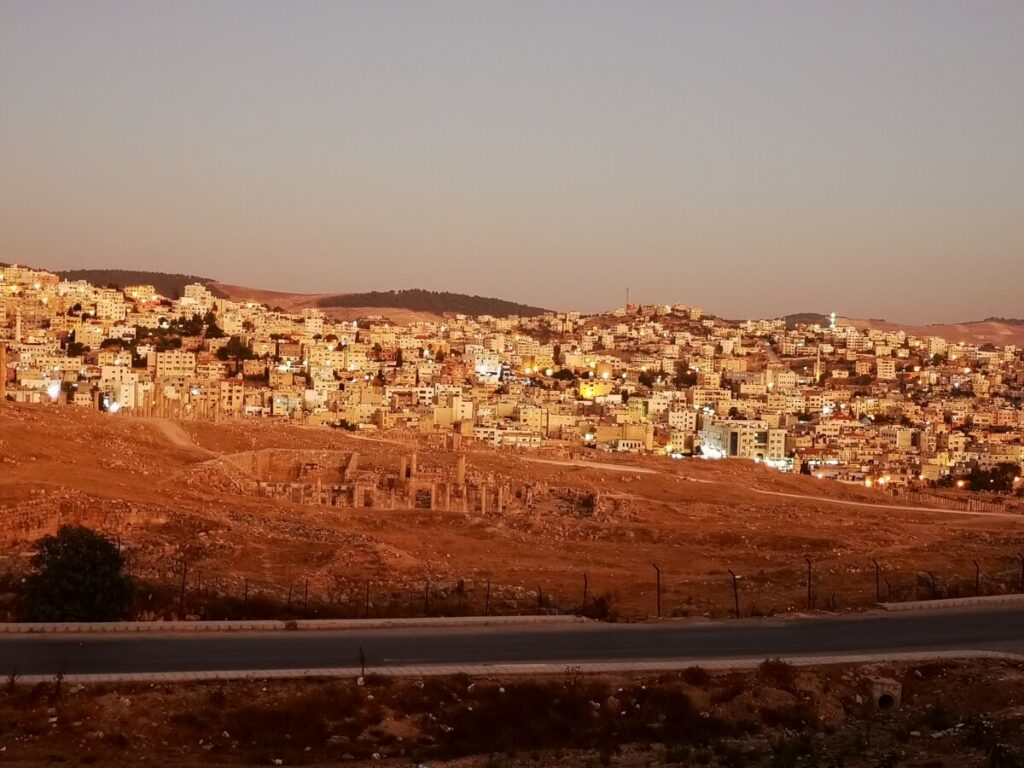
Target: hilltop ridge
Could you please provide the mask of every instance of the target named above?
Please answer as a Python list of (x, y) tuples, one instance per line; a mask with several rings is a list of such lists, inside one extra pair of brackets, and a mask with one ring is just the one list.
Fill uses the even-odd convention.
[(112, 285), (122, 288), (128, 285), (153, 285), (159, 293), (173, 299), (180, 298), (183, 294), (185, 285), (199, 283), (209, 287), (216, 282), (213, 278), (181, 273), (166, 273), (154, 271), (113, 269), (79, 269), (75, 270), (64, 270), (55, 272), (60, 278), (72, 281), (84, 280), (94, 285)]
[(534, 316), (546, 313), (546, 309), (494, 298), (443, 291), (431, 291), (419, 289), (379, 291), (331, 296), (318, 300), (318, 306), (326, 308), (343, 307), (351, 308), (367, 306), (395, 307), (417, 311), (423, 311), (436, 313), (451, 312), (470, 315), (506, 316), (511, 315)]
[(127, 285), (140, 284), (151, 284), (163, 295), (173, 299), (182, 297), (186, 285), (197, 283), (204, 285), (220, 298), (249, 299), (288, 309), (295, 307), (317, 307), (325, 309), (361, 309), (386, 310), (391, 309), (438, 315), (449, 312), (472, 315), (489, 315), (502, 317), (511, 315), (534, 316), (546, 313), (546, 309), (498, 298), (452, 292), (411, 289), (352, 293), (308, 294), (280, 291), (271, 291), (222, 283), (213, 278), (191, 274), (121, 269), (77, 269), (55, 271), (60, 278), (73, 281), (84, 280), (95, 285), (112, 285), (121, 288)]
[[(77, 269), (53, 271), (60, 277), (69, 280), (84, 280), (95, 285), (112, 285), (120, 287), (135, 284), (151, 284), (163, 295), (173, 299), (182, 297), (186, 284), (201, 283), (218, 297), (238, 301), (251, 300), (290, 312), (311, 308), (321, 309), (335, 319), (352, 319), (369, 314), (381, 314), (398, 323), (435, 319), (445, 313), (476, 315), (533, 317), (551, 310), (494, 297), (421, 289), (408, 289), (346, 293), (306, 293), (270, 290), (225, 283), (210, 277), (190, 274), (128, 269)], [(939, 336), (952, 342), (1024, 345), (1024, 319), (991, 316), (984, 319), (951, 323), (916, 324), (877, 318), (856, 318), (843, 315), (838, 321), (861, 329), (900, 330), (916, 336)], [(826, 313), (806, 311), (783, 315), (787, 328), (792, 329), (799, 325), (827, 325), (830, 317)], [(0, 267), (11, 265), (0, 260)]]
[[(850, 325), (862, 330), (903, 331), (910, 335), (921, 337), (937, 336), (954, 343), (1012, 345), (1024, 345), (1024, 319), (995, 317), (956, 323), (915, 324), (878, 318), (856, 318), (848, 316), (841, 316), (836, 319), (841, 325)], [(828, 314), (815, 312), (799, 312), (783, 316), (788, 330), (794, 329), (799, 325), (814, 325), (827, 326), (831, 320)]]

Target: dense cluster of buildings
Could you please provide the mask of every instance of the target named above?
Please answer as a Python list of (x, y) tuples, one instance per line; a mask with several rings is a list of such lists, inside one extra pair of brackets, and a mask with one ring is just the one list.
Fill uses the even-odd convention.
[(767, 462), (777, 467), (866, 484), (954, 483), (973, 472), (1024, 462), (1024, 354), (1013, 346), (952, 344), (939, 337), (913, 337), (901, 331), (864, 330), (830, 319), (789, 328), (783, 319), (729, 323), (689, 306), (628, 306), (606, 314), (550, 313), (532, 317), (448, 316), (398, 327), (374, 315), (354, 322), (331, 319), (330, 310), (308, 309), (294, 315), (253, 302), (224, 300), (204, 285), (188, 285), (179, 299), (162, 298), (152, 286), (100, 287), (27, 267), (0, 267), (0, 398), (95, 409), (116, 413), (213, 420), (255, 418), (294, 420), (358, 430), (444, 432), (497, 447), (534, 448), (553, 443), (616, 451), (666, 453), (673, 456), (738, 457)]

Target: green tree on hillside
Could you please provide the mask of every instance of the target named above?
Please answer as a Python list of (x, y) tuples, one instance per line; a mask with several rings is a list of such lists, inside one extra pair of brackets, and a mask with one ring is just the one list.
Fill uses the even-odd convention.
[(242, 361), (252, 359), (256, 356), (251, 346), (247, 345), (237, 336), (232, 336), (224, 346), (217, 350), (216, 357), (222, 361), (233, 361), (233, 369), (236, 373), (239, 369)]
[(124, 560), (116, 545), (107, 537), (89, 528), (65, 525), (54, 535), (45, 536), (36, 543), (31, 563), (33, 571), (25, 580), (18, 602), (18, 614), (21, 621), (46, 622), (113, 621), (124, 619), (130, 610), (133, 588), (131, 580), (124, 572)]
[(208, 312), (204, 318), (205, 334), (205, 338), (210, 339), (224, 338), (227, 335), (219, 325), (216, 316), (213, 312)]
[(994, 467), (987, 470), (975, 467), (967, 477), (969, 488), (973, 491), (999, 493), (1012, 493), (1018, 484), (1015, 479), (1020, 476), (1020, 469), (1019, 465), (1007, 462), (998, 464)]
[(675, 368), (675, 373), (673, 380), (676, 387), (680, 389), (696, 386), (698, 378), (697, 373), (689, 370), (689, 366), (685, 363), (681, 362), (677, 362)]

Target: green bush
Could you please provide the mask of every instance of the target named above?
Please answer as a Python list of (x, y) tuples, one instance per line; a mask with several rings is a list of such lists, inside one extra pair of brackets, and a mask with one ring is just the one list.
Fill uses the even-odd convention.
[(26, 579), (18, 601), (18, 616), (21, 621), (48, 622), (118, 621), (127, 617), (132, 604), (133, 588), (131, 580), (124, 572), (124, 559), (113, 542), (101, 534), (85, 527), (62, 526), (56, 535), (46, 536), (37, 541), (31, 563), (33, 571)]

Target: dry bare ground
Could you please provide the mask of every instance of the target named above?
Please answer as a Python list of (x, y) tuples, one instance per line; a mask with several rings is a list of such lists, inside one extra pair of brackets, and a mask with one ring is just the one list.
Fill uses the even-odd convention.
[(196, 766), (237, 765), (422, 765), (470, 768), (556, 765), (578, 768), (606, 765), (632, 767), (660, 765), (785, 768), (791, 766), (928, 766), (932, 768), (1007, 768), (1021, 765), (1024, 670), (1018, 662), (986, 661), (797, 669), (770, 659), (753, 672), (707, 672), (697, 667), (673, 674), (589, 677), (568, 668), (560, 675), (530, 678), (471, 677), (398, 679), (370, 676), (356, 680), (247, 681), (183, 684), (71, 686), (58, 680), (33, 686), (12, 684), (0, 689), (0, 747), (5, 765), (32, 765), (71, 762), (80, 764)]
[[(975, 559), (980, 566), (982, 593), (1017, 591), (1024, 538), (1024, 517), (1016, 515), (968, 516), (942, 511), (912, 511), (876, 491), (779, 473), (745, 462), (706, 462), (547, 455), (554, 463), (537, 462), (538, 456), (475, 449), (467, 452), (469, 481), (509, 486), (509, 508), (501, 513), (407, 509), (312, 507), (244, 492), (227, 456), (266, 449), (319, 452), (329, 469), (343, 466), (351, 452), (359, 452), (361, 468), (391, 474), (415, 445), (400, 437), (389, 441), (360, 439), (342, 431), (256, 421), (176, 424), (81, 411), (0, 403), (0, 513), (5, 540), (0, 567), (19, 571), (36, 532), (25, 519), (70, 520), (96, 525), (118, 536), (131, 555), (134, 574), (157, 584), (178, 585), (180, 562), (188, 561), (188, 588), (235, 595), (265, 592), (283, 600), (289, 588), (318, 604), (328, 602), (359, 611), (367, 580), (371, 583), (374, 610), (413, 613), (423, 610), (424, 583), (431, 582), (433, 611), (481, 612), (489, 580), (494, 611), (534, 611), (539, 587), (543, 610), (573, 610), (582, 602), (584, 573), (590, 596), (607, 595), (621, 618), (646, 617), (655, 611), (653, 563), (661, 567), (664, 615), (726, 615), (734, 609), (729, 568), (741, 575), (741, 611), (748, 615), (806, 609), (807, 558), (811, 559), (813, 608), (842, 611), (874, 603), (876, 559), (881, 567), (881, 596), (897, 599), (975, 593)], [(449, 478), (455, 473), (456, 453), (418, 447), (420, 470)]]
[(408, 325), (416, 322), (441, 320), (441, 316), (437, 314), (394, 307), (339, 307), (319, 308), (318, 301), (341, 294), (337, 293), (311, 294), (280, 292), (219, 283), (215, 283), (212, 287), (233, 301), (252, 301), (274, 307), (282, 307), (285, 311), (298, 313), (307, 308), (318, 308), (328, 317), (336, 321), (350, 321), (378, 315), (397, 325)]
[(921, 325), (915, 325), (877, 320), (844, 319), (843, 322), (851, 324), (860, 329), (902, 330), (911, 335), (922, 337), (938, 336), (954, 343), (961, 342), (980, 345), (988, 343), (1000, 346), (1024, 344), (1024, 324), (994, 320), (982, 320), (960, 323)]

